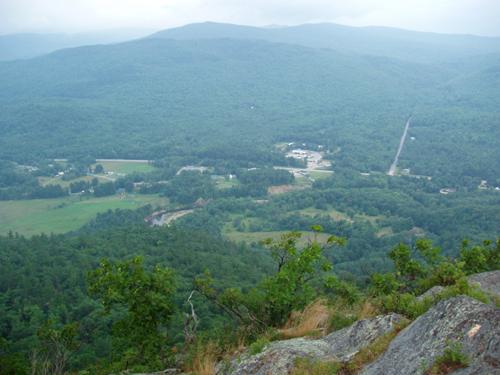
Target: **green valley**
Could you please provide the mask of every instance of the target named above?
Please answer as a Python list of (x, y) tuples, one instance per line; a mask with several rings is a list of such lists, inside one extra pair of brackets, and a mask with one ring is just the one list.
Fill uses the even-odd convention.
[[(144, 38), (113, 44), (89, 45), (64, 49), (27, 59), (0, 62), (0, 373), (11, 375), (146, 373), (173, 368), (195, 375), (213, 375), (217, 364), (238, 365), (233, 353), (265, 351), (270, 342), (287, 338), (326, 334), (351, 325), (355, 320), (401, 315), (394, 335), (381, 338), (385, 346), (404, 326), (431, 308), (430, 299), (418, 300), (418, 295), (442, 286), (432, 303), (463, 294), (491, 304), (496, 301), (468, 283), (470, 275), (498, 270), (500, 245), (500, 38), (426, 33), (379, 27), (352, 27), (325, 23), (272, 27), (255, 27), (202, 22), (157, 32)], [(351, 374), (360, 369), (361, 357), (373, 355), (367, 348), (347, 361), (324, 367)], [(308, 374), (321, 364), (296, 362)], [(449, 357), (459, 350), (450, 346), (445, 352)]]

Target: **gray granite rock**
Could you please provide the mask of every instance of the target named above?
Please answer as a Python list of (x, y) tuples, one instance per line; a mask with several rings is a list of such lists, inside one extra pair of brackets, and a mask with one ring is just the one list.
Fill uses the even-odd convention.
[(465, 296), (459, 296), (438, 303), (428, 311), (399, 333), (389, 346), (386, 352), (374, 362), (366, 367), (360, 374), (367, 375), (401, 375), (422, 374), (444, 351), (450, 342), (460, 342), (463, 352), (467, 354), (471, 362), (470, 367), (458, 371), (457, 374), (500, 374), (500, 309), (494, 307)]
[(472, 275), (468, 277), (468, 280), (471, 285), (475, 285), (483, 291), (488, 294), (493, 295), (500, 298), (500, 270), (495, 270), (497, 271), (486, 272)]
[(398, 314), (390, 314), (388, 315), (378, 316), (372, 319), (359, 320), (352, 325), (343, 329), (331, 333), (322, 339), (329, 345), (329, 354), (337, 360), (343, 362), (347, 362), (364, 347), (386, 333), (390, 332), (394, 327), (398, 323), (404, 318)]
[(369, 344), (382, 335), (391, 331), (402, 318), (399, 314), (389, 314), (359, 321), (348, 327), (330, 334), (320, 339), (313, 339), (299, 338), (272, 342), (260, 353), (256, 355), (244, 355), (226, 364), (219, 364), (217, 374), (245, 375), (273, 375), (288, 374), (293, 368), (297, 358), (309, 358), (313, 360), (327, 361), (346, 361), (353, 357), (358, 351)]
[(422, 301), (427, 298), (431, 298), (435, 297), (445, 289), (443, 286), (441, 286), (437, 285), (426, 291), (426, 292), (419, 296), (417, 298), (418, 301)]

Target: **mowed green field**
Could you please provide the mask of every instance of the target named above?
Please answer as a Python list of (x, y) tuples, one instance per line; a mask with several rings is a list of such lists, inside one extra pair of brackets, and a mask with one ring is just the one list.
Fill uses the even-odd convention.
[(137, 161), (124, 161), (117, 160), (115, 161), (104, 161), (91, 165), (94, 169), (96, 164), (101, 164), (103, 167), (105, 172), (113, 172), (113, 175), (109, 176), (105, 175), (101, 175), (83, 176), (67, 181), (58, 176), (54, 177), (39, 177), (38, 179), (40, 184), (44, 186), (49, 185), (60, 185), (64, 188), (68, 188), (71, 183), (82, 181), (91, 182), (95, 177), (101, 182), (107, 182), (115, 180), (121, 176), (136, 172), (141, 173), (146, 173), (155, 170), (155, 167), (147, 162)]
[(78, 229), (97, 215), (97, 213), (104, 212), (110, 209), (135, 209), (150, 204), (154, 207), (165, 207), (168, 203), (168, 199), (154, 195), (126, 195), (122, 197), (117, 195), (107, 197), (97, 198), (69, 197), (53, 199), (20, 200), (16, 201), (0, 201), (0, 234), (4, 234), (11, 230), (27, 236), (42, 233), (62, 233)]
[[(69, 184), (80, 181), (85, 181), (90, 183), (94, 177), (92, 176), (83, 176), (78, 178), (67, 181), (63, 180), (59, 177), (39, 177), (38, 179), (40, 184), (44, 186), (51, 185), (60, 185), (65, 188), (67, 188), (71, 185)], [(110, 180), (102, 177), (97, 177), (100, 183), (101, 182), (107, 182)]]
[[(120, 174), (130, 174), (136, 172), (140, 172), (145, 173), (153, 171), (156, 168), (147, 162), (131, 161), (98, 161), (97, 164), (101, 164), (103, 167), (105, 172), (112, 172)], [(95, 167), (95, 164), (92, 166)]]
[(311, 216), (322, 215), (326, 215), (330, 216), (333, 220), (338, 221), (345, 220), (343, 221), (353, 222), (353, 221), (348, 215), (344, 213), (334, 209), (335, 208), (330, 207), (324, 210), (315, 208), (314, 207), (310, 207), (304, 209), (293, 211), (292, 212), (304, 215)]

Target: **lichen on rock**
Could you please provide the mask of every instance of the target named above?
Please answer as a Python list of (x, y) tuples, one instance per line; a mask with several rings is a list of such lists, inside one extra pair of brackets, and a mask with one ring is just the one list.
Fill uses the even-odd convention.
[(403, 317), (397, 314), (388, 314), (358, 321), (350, 326), (332, 333), (320, 339), (299, 338), (272, 342), (261, 353), (254, 355), (243, 354), (240, 358), (234, 359), (228, 364), (219, 366), (217, 374), (246, 375), (274, 375), (287, 374), (292, 370), (297, 359), (306, 358), (316, 361), (331, 361), (344, 362), (350, 359), (362, 349), (381, 336), (393, 330)]
[(444, 351), (450, 342), (458, 342), (470, 360), (470, 366), (455, 373), (466, 374), (500, 374), (500, 310), (493, 306), (485, 304), (466, 296), (460, 296), (441, 301), (399, 333), (389, 346), (386, 352), (374, 362), (367, 366), (360, 374), (365, 375), (401, 375), (422, 374), (425, 368), (430, 367), (433, 363)]

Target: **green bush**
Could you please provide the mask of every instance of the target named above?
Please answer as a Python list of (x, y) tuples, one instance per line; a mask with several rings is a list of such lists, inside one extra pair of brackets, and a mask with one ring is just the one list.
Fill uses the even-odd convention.
[(249, 346), (249, 352), (251, 355), (255, 355), (261, 353), (264, 349), (270, 342), (266, 337), (262, 337), (258, 339)]
[(456, 369), (468, 367), (470, 361), (467, 355), (463, 353), (461, 344), (458, 342), (451, 342), (453, 343), (448, 343), (448, 345), (444, 352), (441, 356), (437, 357), (433, 365), (426, 373), (426, 375), (438, 375), (453, 373)]
[(358, 318), (354, 315), (348, 315), (338, 312), (334, 312), (336, 313), (333, 313), (330, 319), (329, 325), (329, 329), (330, 331), (337, 330), (347, 327), (354, 323), (357, 319)]
[[(236, 289), (228, 289), (222, 292), (215, 289), (210, 274), (206, 273), (195, 280), (195, 286), (199, 292), (241, 323), (260, 332), (269, 327), (278, 327), (285, 323), (293, 311), (298, 311), (302, 309), (315, 298), (317, 292), (313, 287), (313, 281), (318, 281), (318, 277), (331, 270), (332, 266), (329, 260), (324, 255), (325, 248), (315, 240), (302, 248), (298, 248), (298, 241), (301, 236), (300, 232), (285, 233), (277, 242), (270, 239), (263, 242), (268, 248), (275, 262), (277, 272), (265, 278), (255, 287), (244, 293)], [(337, 291), (349, 300), (353, 301), (359, 296), (356, 289), (342, 282), (337, 282)], [(330, 236), (327, 241), (328, 246), (336, 245), (341, 246), (346, 242), (343, 238)], [(313, 226), (314, 231), (321, 231), (321, 227)]]
[(386, 296), (381, 297), (381, 302), (382, 310), (388, 312), (396, 312), (406, 316), (411, 319), (414, 319), (426, 312), (434, 302), (432, 298), (426, 298), (420, 301), (412, 294), (408, 293), (404, 293), (400, 294), (396, 293), (391, 294)]

